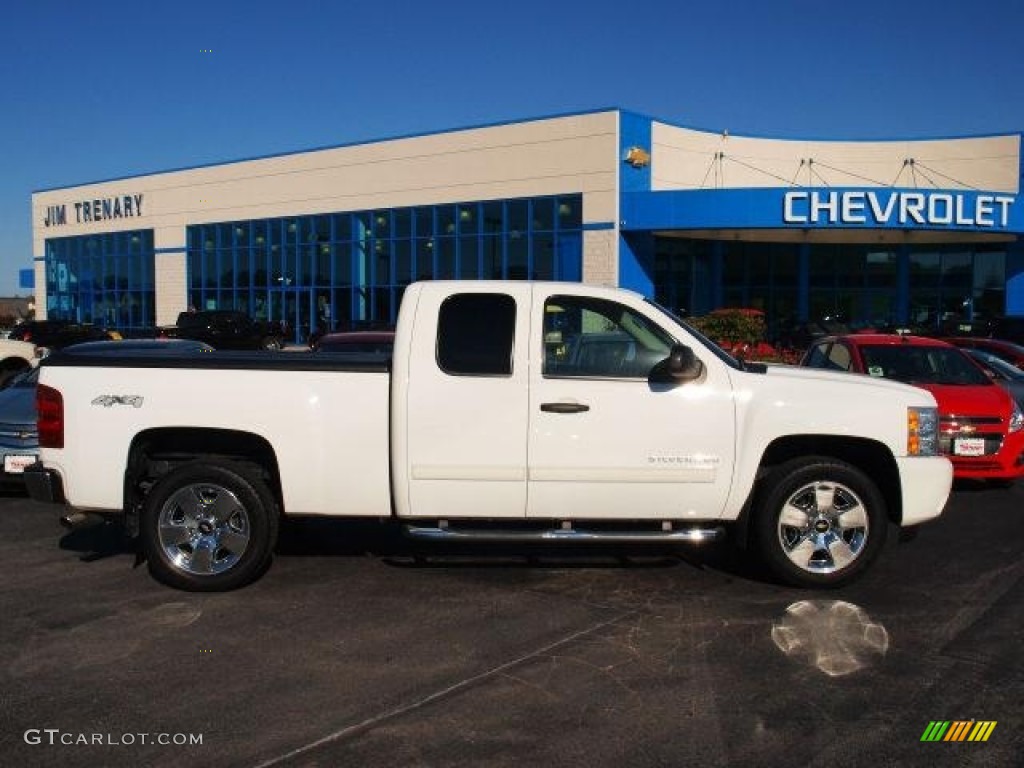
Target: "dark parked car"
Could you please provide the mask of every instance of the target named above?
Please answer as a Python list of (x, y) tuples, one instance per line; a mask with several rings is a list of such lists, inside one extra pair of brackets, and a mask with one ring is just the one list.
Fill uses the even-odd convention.
[(98, 326), (74, 324), (68, 322), (56, 320), (26, 321), (14, 327), (9, 334), (9, 338), (33, 343), (38, 347), (57, 349), (73, 344), (88, 341), (109, 340), (113, 337), (110, 332)]
[(268, 349), (273, 350), (280, 349), (283, 345), (285, 334), (283, 327), (278, 323), (255, 321), (243, 312), (235, 310), (208, 310), (195, 312), (183, 312), (178, 316), (177, 325), (159, 328), (159, 337), (164, 338), (191, 339), (209, 344), (216, 349), (239, 350)]
[(964, 351), (982, 367), (991, 379), (1008, 390), (1020, 408), (1024, 411), (1024, 372), (1001, 358), (985, 350), (976, 348), (965, 348)]
[(983, 350), (1002, 359), (1020, 369), (1024, 371), (1024, 346), (1006, 340), (989, 338), (955, 336), (946, 338), (945, 341), (962, 348), (978, 349)]

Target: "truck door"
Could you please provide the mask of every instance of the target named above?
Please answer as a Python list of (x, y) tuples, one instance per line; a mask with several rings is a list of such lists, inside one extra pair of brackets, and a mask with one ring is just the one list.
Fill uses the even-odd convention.
[(544, 518), (646, 518), (679, 520), (716, 518), (722, 511), (728, 493), (734, 457), (734, 410), (731, 387), (722, 365), (708, 365), (702, 379), (684, 384), (657, 384), (648, 380), (653, 366), (667, 357), (676, 338), (640, 309), (613, 300), (572, 294), (534, 297), (533, 326), (541, 329), (542, 346), (530, 376), (528, 516)]
[[(396, 403), (393, 417), (399, 426), (404, 421), (405, 446), (396, 442), (394, 472), (405, 472), (407, 498), (401, 483), (394, 483), (398, 515), (437, 518), (526, 516), (526, 482), (528, 377), (526, 353), (531, 293), (528, 285), (521, 286), (471, 287), (456, 292), (432, 286), (419, 294), (413, 341), (409, 349), (407, 403)], [(404, 365), (396, 362), (395, 377), (401, 376)], [(399, 392), (404, 384), (396, 380), (393, 384)]]

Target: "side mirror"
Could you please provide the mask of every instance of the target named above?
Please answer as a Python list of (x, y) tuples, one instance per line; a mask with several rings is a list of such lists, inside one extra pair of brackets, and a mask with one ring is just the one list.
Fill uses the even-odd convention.
[(652, 381), (680, 384), (698, 379), (704, 372), (704, 365), (694, 354), (691, 348), (684, 345), (676, 344), (672, 348), (668, 357), (654, 366), (650, 377)]

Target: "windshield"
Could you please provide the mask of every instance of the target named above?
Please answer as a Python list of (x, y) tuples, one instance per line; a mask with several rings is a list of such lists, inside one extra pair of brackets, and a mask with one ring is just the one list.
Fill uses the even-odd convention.
[(967, 350), (969, 355), (977, 360), (982, 364), (995, 372), (1002, 378), (1008, 380), (1017, 381), (1024, 380), (1024, 372), (1002, 359), (985, 351), (974, 349)]
[(739, 361), (681, 318), (669, 310), (650, 299), (645, 299), (646, 303), (656, 309), (663, 315), (670, 319), (674, 324), (684, 326), (691, 335), (717, 357), (730, 366), (738, 370), (743, 370), (743, 366)]
[(860, 346), (860, 351), (863, 358), (865, 372), (872, 376), (888, 378), (907, 383), (964, 386), (990, 386), (994, 384), (983, 371), (956, 348), (935, 346), (916, 346), (900, 344)]

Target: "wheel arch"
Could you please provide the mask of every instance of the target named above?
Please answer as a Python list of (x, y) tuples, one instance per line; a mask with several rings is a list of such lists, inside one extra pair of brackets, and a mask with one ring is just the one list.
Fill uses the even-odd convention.
[(129, 534), (138, 534), (138, 515), (145, 496), (154, 483), (161, 477), (182, 464), (204, 458), (230, 461), (252, 469), (266, 485), (283, 514), (284, 509), (282, 488), (278, 461), (272, 445), (262, 436), (245, 431), (210, 428), (182, 427), (164, 427), (145, 430), (134, 437), (129, 448), (124, 485), (124, 506)]
[(898, 525), (902, 518), (902, 489), (899, 472), (894, 456), (885, 444), (868, 438), (836, 435), (786, 435), (778, 438), (770, 443), (762, 454), (753, 486), (736, 524), (736, 538), (743, 547), (748, 544), (751, 514), (762, 488), (762, 482), (775, 468), (795, 458), (812, 456), (839, 460), (859, 468), (874, 481), (885, 502), (888, 519)]

